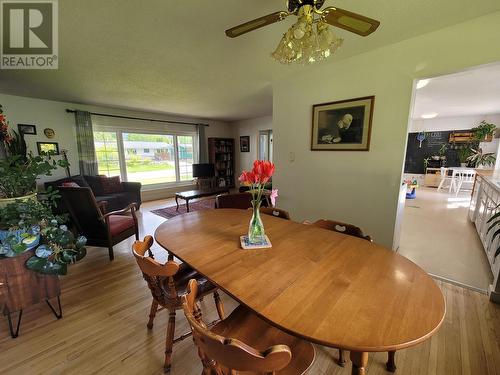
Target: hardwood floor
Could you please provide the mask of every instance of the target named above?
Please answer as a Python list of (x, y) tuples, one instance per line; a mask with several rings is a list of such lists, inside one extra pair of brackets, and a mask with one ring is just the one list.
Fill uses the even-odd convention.
[[(106, 249), (89, 248), (87, 257), (78, 264), (71, 266), (69, 275), (62, 278), (62, 301), (64, 312), (64, 319), (56, 320), (46, 305), (41, 304), (24, 313), (19, 337), (13, 340), (9, 337), (6, 319), (2, 322), (0, 333), (0, 374), (162, 374), (165, 333), (168, 315), (165, 311), (158, 312), (152, 332), (146, 329), (151, 298), (150, 293), (134, 260), (130, 249), (132, 238), (115, 247), (115, 261), (109, 262)], [(447, 313), (442, 328), (432, 339), (414, 348), (398, 351), (396, 357), (398, 369), (396, 374), (409, 375), (461, 374), (466, 375), (500, 375), (500, 306), (490, 303), (485, 295), (452, 285), (439, 282), (447, 300)], [(191, 339), (187, 338), (174, 346), (172, 375), (188, 375), (201, 373), (201, 366)], [(332, 360), (337, 357), (337, 351), (317, 346), (317, 358), (310, 375), (343, 374), (350, 375), (350, 362), (343, 368), (338, 367)], [(141, 235), (152, 233), (155, 227), (164, 220), (148, 212), (149, 208), (156, 208), (158, 204), (145, 204), (141, 212)], [(386, 353), (370, 354), (367, 375), (388, 374), (385, 370)], [(207, 297), (203, 303), (203, 310), (208, 322), (218, 316), (212, 299)], [(186, 332), (188, 328), (184, 317), (180, 311), (177, 315), (176, 336)], [(231, 299), (223, 295), (226, 311), (231, 311), (236, 305)], [(157, 246), (155, 250), (158, 259), (166, 257)]]

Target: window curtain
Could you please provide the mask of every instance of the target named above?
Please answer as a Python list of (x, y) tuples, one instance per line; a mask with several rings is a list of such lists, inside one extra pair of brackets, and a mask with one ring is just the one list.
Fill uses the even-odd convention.
[(76, 110), (75, 113), (75, 118), (77, 142), (79, 158), (80, 174), (84, 175), (97, 176), (98, 174), (98, 167), (96, 157), (94, 142), (92, 122), (90, 112)]
[(199, 163), (208, 163), (207, 141), (205, 133), (205, 125), (197, 125), (198, 140), (199, 148)]

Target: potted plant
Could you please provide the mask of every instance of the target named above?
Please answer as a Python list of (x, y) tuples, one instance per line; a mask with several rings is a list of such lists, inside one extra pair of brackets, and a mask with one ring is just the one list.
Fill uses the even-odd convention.
[[(61, 166), (68, 166), (67, 160), (57, 161), (53, 160), (50, 154), (38, 156), (27, 153), (26, 146), (22, 135), (15, 133), (13, 137), (7, 130), (5, 117), (2, 113), (0, 132), (0, 142), (5, 152), (4, 158), (0, 159), (0, 272), (2, 303), (0, 307), (8, 319), (12, 338), (17, 337), (21, 315), (25, 307), (45, 300), (57, 318), (63, 317), (59, 299), (60, 291), (60, 284), (58, 276), (67, 274), (67, 264), (78, 261), (86, 255), (86, 238), (76, 237), (64, 224), (64, 217), (56, 216), (52, 213), (52, 208), (59, 196), (50, 189), (46, 195), (37, 197), (36, 192), (36, 181), (41, 175), (50, 176), (52, 171)], [(19, 316), (16, 330), (13, 329), (11, 314), (19, 310)], [(49, 299), (58, 297), (59, 313), (50, 304)]]
[(448, 148), (449, 147), (445, 144), (444, 144), (440, 147), (439, 152), (439, 159), (444, 162), (446, 161), (446, 152)]
[(483, 153), (481, 148), (476, 149), (471, 149), (472, 155), (471, 155), (466, 159), (469, 164), (474, 166), (476, 168), (482, 168), (486, 166), (490, 166), (494, 165), (496, 161), (496, 157), (494, 153)]
[[(27, 307), (45, 300), (53, 313), (58, 319), (62, 317), (62, 311), (60, 301), (60, 281), (58, 275), (66, 275), (68, 264), (78, 261), (86, 255), (86, 238), (81, 236), (77, 238), (62, 222), (63, 218), (54, 216), (50, 208), (51, 204), (49, 200), (40, 201), (35, 198), (25, 201), (18, 200), (0, 209), (0, 278), (4, 284), (10, 286), (2, 291), (4, 296), (1, 307), (9, 322), (10, 333), (13, 338), (18, 336), (22, 311)], [(11, 316), (15, 311), (19, 312), (17, 327), (14, 331)], [(49, 301), (52, 297), (57, 299), (59, 311), (54, 308)]]
[(19, 155), (12, 155), (0, 160), (0, 207), (3, 207), (18, 200), (22, 200), (33, 199), (36, 195), (36, 180), (41, 176), (51, 176), (53, 171), (60, 166), (63, 167), (68, 163), (64, 160), (53, 160), (50, 154), (39, 156), (35, 156), (30, 152), (26, 157)]
[(41, 176), (51, 176), (52, 172), (59, 167), (67, 167), (68, 163), (65, 159), (56, 161), (52, 158), (52, 154), (46, 154), (39, 156), (35, 156), (31, 153), (27, 153), (26, 144), (22, 135), (12, 131), (13, 135), (9, 132), (8, 123), (0, 105), (0, 145), (4, 154), (0, 161), (0, 208), (19, 200), (33, 199), (36, 194), (36, 180)]
[(426, 171), (429, 164), (429, 162), (431, 159), (431, 157), (426, 157), (426, 159), (425, 157), (423, 161), (424, 167), (424, 171)]
[(496, 129), (496, 125), (491, 123), (489, 123), (483, 120), (480, 124), (472, 129), (475, 139), (481, 142), (491, 142), (493, 138)]
[(458, 158), (460, 162), (461, 167), (466, 167), (468, 163), (467, 164), (467, 160), (472, 153), (472, 152), (469, 146), (462, 148), (458, 149), (457, 154)]

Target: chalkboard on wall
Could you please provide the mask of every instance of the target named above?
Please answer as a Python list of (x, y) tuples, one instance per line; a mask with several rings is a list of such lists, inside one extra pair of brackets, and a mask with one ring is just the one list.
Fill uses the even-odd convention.
[(449, 135), (455, 132), (464, 132), (464, 130), (458, 130), (456, 131), (425, 132), (425, 138), (420, 147), (420, 143), (417, 139), (418, 133), (409, 133), (405, 163), (405, 173), (424, 174), (424, 159), (434, 155), (439, 155), (439, 151), (443, 144), (446, 144), (447, 148), (446, 154), (446, 167), (456, 167), (460, 166), (457, 150), (460, 148), (468, 146), (464, 144), (449, 144)]

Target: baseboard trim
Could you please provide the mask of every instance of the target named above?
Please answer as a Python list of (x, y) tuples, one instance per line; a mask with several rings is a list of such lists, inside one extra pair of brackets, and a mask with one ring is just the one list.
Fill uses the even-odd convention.
[(463, 283), (456, 281), (455, 280), (440, 276), (430, 273), (428, 273), (432, 278), (451, 284), (468, 289), (472, 290), (479, 293), (486, 295), (489, 295), (488, 290), (486, 290), (476, 287)]

